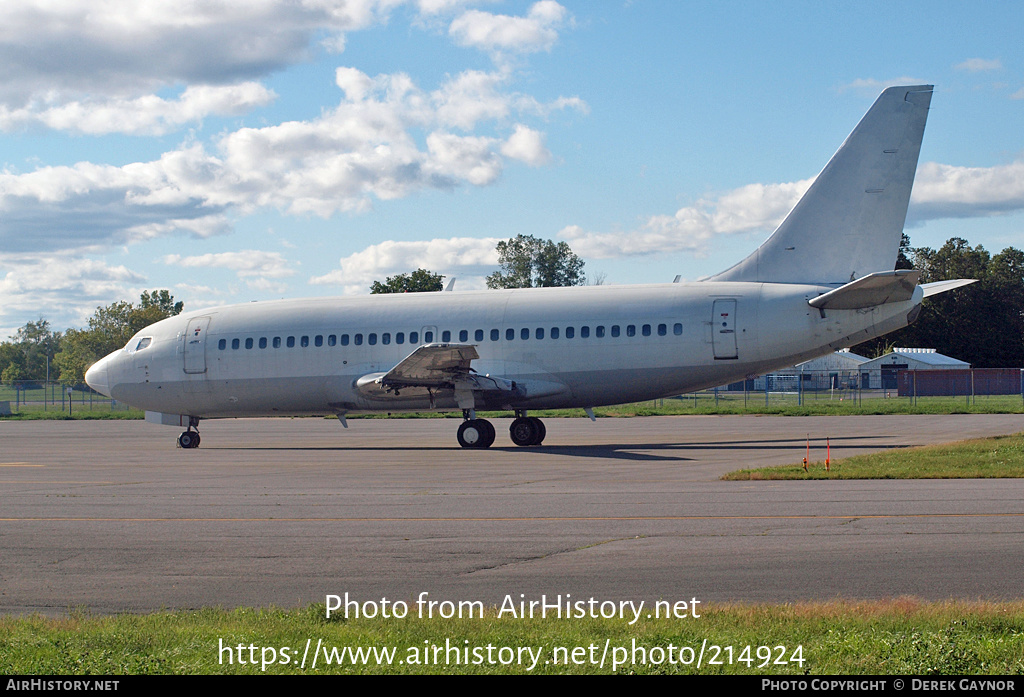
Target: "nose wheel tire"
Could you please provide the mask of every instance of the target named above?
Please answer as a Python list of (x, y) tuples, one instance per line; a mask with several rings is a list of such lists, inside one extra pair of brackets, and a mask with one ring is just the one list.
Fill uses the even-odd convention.
[(486, 420), (482, 419), (471, 419), (463, 422), (460, 426), (457, 433), (457, 438), (461, 447), (466, 448), (488, 448), (493, 444), (495, 437), (495, 430), (492, 424)]
[(190, 431), (185, 431), (178, 438), (178, 446), (185, 449), (190, 449), (197, 448), (200, 443), (200, 436), (198, 432)]
[(541, 420), (535, 417), (519, 417), (513, 421), (510, 427), (510, 436), (514, 444), (522, 447), (540, 445), (546, 436), (546, 428)]

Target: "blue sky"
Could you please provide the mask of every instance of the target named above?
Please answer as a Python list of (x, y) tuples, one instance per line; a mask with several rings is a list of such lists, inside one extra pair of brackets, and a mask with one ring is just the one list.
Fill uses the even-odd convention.
[(24, 0), (0, 6), (0, 337), (41, 316), (59, 329), (81, 326), (96, 307), (166, 287), (190, 309), (251, 300), (367, 292), (371, 281), (422, 266), (457, 279), (457, 289), (478, 288), (496, 265), (494, 243), (520, 233), (566, 241), (585, 259), (588, 275), (618, 284), (697, 279), (740, 260), (767, 236), (886, 85), (931, 83), (936, 86), (907, 228), (914, 245), (938, 246), (955, 235), (993, 251), (1024, 244), (1024, 64), (1021, 3), (866, 2), (856, 3), (774, 2), (374, 0), (232, 1), (186, 5), (177, 0)]

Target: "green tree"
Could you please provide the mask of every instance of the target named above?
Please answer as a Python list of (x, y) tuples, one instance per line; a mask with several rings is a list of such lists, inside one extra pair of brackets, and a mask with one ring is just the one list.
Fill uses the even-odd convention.
[(490, 289), (567, 286), (583, 285), (587, 282), (583, 271), (584, 263), (564, 241), (557, 243), (551, 240), (542, 240), (532, 236), (519, 235), (509, 240), (499, 242), (496, 247), (502, 269), (488, 276), (485, 282)]
[(973, 247), (963, 238), (951, 238), (939, 249), (906, 247), (913, 267), (921, 270), (921, 283), (972, 277), (977, 283), (927, 298), (916, 321), (902, 330), (856, 346), (853, 350), (864, 355), (874, 355), (888, 345), (935, 348), (941, 353), (966, 361), (979, 368), (1024, 366), (1024, 252), (1011, 247), (992, 257), (980, 244)]
[(443, 290), (443, 275), (431, 272), (425, 269), (421, 268), (411, 273), (404, 273), (393, 276), (387, 277), (385, 282), (374, 281), (370, 289), (371, 294), (402, 293), (415, 292), (431, 292)]
[[(49, 322), (41, 317), (38, 321), (30, 322), (18, 329), (15, 335), (11, 336), (9, 342), (4, 342), (0, 351), (0, 380), (6, 381), (23, 380), (46, 380), (48, 373), (48, 362), (60, 350), (61, 334), (51, 330)], [(54, 377), (57, 371), (52, 371)]]
[(119, 301), (105, 307), (99, 307), (88, 321), (88, 328), (81, 330), (68, 330), (64, 336), (60, 352), (54, 359), (59, 368), (61, 380), (80, 382), (89, 366), (104, 356), (124, 346), (132, 336), (145, 327), (168, 317), (179, 314), (183, 309), (183, 302), (176, 302), (167, 290), (143, 292), (138, 306), (128, 301)]

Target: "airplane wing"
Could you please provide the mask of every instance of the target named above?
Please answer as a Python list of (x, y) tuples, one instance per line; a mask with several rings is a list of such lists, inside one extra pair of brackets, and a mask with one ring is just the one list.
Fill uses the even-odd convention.
[(419, 347), (386, 373), (372, 373), (357, 380), (356, 387), (365, 394), (375, 388), (389, 393), (410, 387), (445, 388), (459, 390), (500, 391), (513, 392), (516, 388), (515, 382), (491, 375), (479, 375), (471, 366), (471, 362), (480, 357), (474, 345), (440, 344), (428, 344)]

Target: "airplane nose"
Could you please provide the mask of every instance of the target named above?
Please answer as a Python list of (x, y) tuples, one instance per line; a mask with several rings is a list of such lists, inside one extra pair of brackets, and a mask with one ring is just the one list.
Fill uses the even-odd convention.
[(104, 357), (88, 369), (85, 375), (86, 383), (94, 390), (110, 398), (110, 392), (108, 372), (108, 357)]

